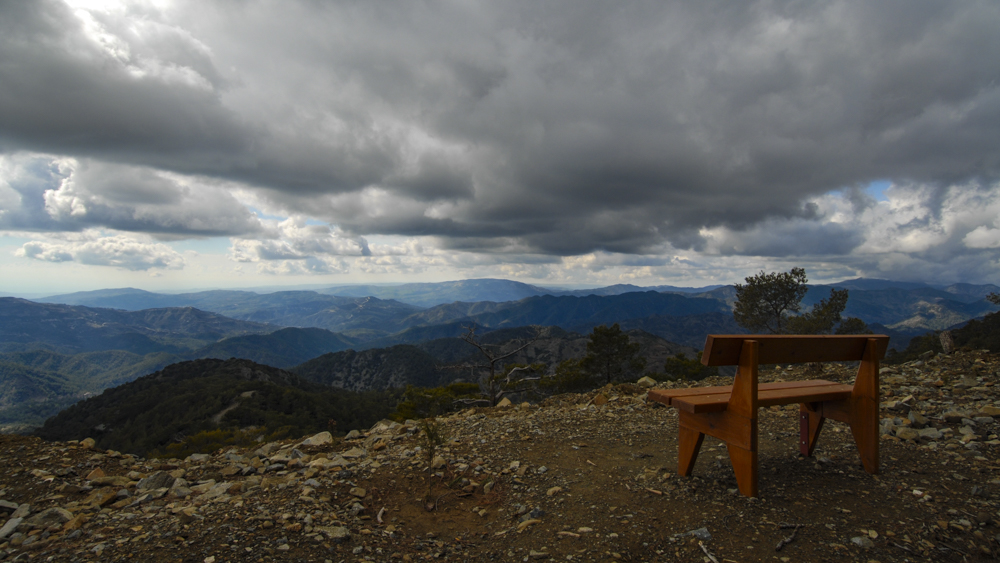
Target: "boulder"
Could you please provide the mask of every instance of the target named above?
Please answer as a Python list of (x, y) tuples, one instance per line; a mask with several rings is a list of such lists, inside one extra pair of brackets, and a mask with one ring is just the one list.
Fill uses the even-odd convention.
[(333, 441), (332, 433), (324, 431), (314, 435), (301, 442), (301, 446), (319, 446), (332, 443)]
[(73, 519), (73, 514), (64, 508), (54, 507), (45, 510), (28, 519), (26, 523), (40, 527), (46, 527), (50, 525), (57, 524), (63, 525)]
[(652, 378), (648, 376), (644, 376), (637, 381), (637, 384), (641, 387), (646, 388), (650, 388), (655, 386), (657, 382)]
[(170, 488), (176, 479), (169, 473), (165, 471), (157, 471), (148, 477), (139, 480), (137, 484), (137, 489), (145, 491), (162, 488)]

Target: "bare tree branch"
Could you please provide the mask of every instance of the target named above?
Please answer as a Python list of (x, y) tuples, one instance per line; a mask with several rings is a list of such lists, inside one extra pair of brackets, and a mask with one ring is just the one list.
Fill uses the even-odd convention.
[(520, 392), (524, 389), (513, 390), (508, 387), (519, 382), (534, 380), (525, 378), (515, 380), (514, 374), (523, 371), (532, 371), (533, 367), (516, 367), (502, 377), (497, 376), (497, 364), (502, 361), (523, 351), (539, 339), (540, 333), (536, 328), (534, 336), (512, 350), (505, 352), (491, 349), (488, 345), (484, 344), (476, 338), (477, 325), (473, 325), (466, 327), (467, 332), (460, 338), (476, 348), (486, 359), (486, 364), (466, 364), (461, 367), (469, 367), (473, 372), (477, 369), (488, 370), (488, 374), (485, 379), (481, 379), (480, 384), (484, 394), (488, 397), (489, 405), (494, 406), (507, 393)]

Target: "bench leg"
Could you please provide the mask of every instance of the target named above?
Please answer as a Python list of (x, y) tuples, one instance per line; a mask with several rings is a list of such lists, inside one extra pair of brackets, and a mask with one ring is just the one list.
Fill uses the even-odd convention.
[(821, 413), (816, 410), (813, 405), (804, 403), (800, 405), (800, 453), (805, 457), (811, 457), (815, 448), (817, 441), (825, 420)]
[(866, 471), (871, 474), (879, 474), (879, 365), (876, 339), (869, 339), (856, 379), (851, 399), (850, 425), (861, 459)]
[(866, 397), (857, 397), (852, 399), (852, 405), (850, 427), (857, 446), (862, 463), (866, 471), (870, 474), (879, 474), (879, 460), (878, 403)]
[(693, 469), (705, 435), (699, 431), (681, 426), (679, 429), (679, 439), (678, 474), (682, 476), (690, 476)]
[(754, 450), (748, 450), (732, 444), (727, 443), (727, 447), (739, 489), (744, 496), (751, 497), (758, 497), (758, 453)]

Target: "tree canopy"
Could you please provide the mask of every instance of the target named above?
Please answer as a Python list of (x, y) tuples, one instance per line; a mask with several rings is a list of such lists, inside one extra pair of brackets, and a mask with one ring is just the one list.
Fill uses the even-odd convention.
[(594, 328), (587, 346), (587, 353), (582, 362), (582, 366), (585, 371), (599, 376), (608, 383), (641, 373), (645, 366), (645, 358), (640, 357), (641, 345), (634, 343), (630, 343), (628, 335), (621, 330), (619, 324), (615, 323), (610, 327), (602, 325)]
[(734, 319), (741, 326), (752, 333), (793, 334), (827, 334), (833, 332), (840, 334), (856, 334), (869, 332), (865, 323), (856, 317), (842, 318), (848, 299), (848, 289), (831, 288), (830, 297), (821, 300), (807, 313), (792, 315), (801, 311), (801, 302), (808, 292), (808, 280), (804, 268), (793, 268), (790, 272), (764, 272), (745, 278), (746, 284), (735, 284), (737, 301), (734, 306)]
[(785, 333), (789, 313), (797, 313), (801, 308), (801, 301), (808, 291), (806, 274), (804, 268), (794, 268), (789, 272), (779, 272), (766, 273), (762, 271), (756, 275), (745, 278), (746, 284), (735, 284), (737, 301), (734, 306), (734, 320), (742, 327), (753, 333), (767, 333), (778, 334)]

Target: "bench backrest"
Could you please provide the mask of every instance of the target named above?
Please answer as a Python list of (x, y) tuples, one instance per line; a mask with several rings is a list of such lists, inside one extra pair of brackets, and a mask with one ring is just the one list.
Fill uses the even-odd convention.
[(758, 364), (765, 364), (847, 361), (863, 360), (866, 347), (870, 339), (876, 340), (875, 359), (883, 358), (888, 345), (889, 337), (885, 335), (708, 335), (701, 363), (707, 366), (719, 366), (738, 365), (744, 340), (758, 341)]

